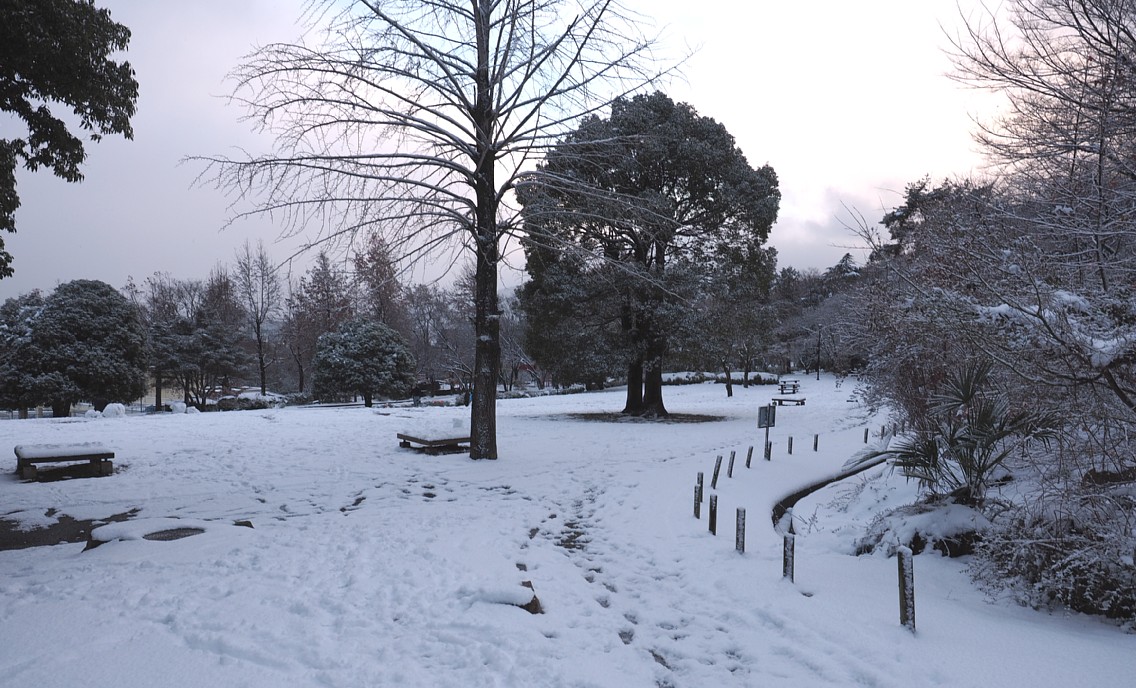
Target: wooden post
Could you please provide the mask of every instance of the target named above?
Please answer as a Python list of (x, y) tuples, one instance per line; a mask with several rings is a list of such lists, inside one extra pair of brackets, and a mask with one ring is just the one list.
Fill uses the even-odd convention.
[(704, 489), (703, 472), (698, 472), (697, 477), (697, 484), (699, 491), (699, 497), (701, 502), (704, 496)]
[(718, 500), (717, 495), (713, 494), (710, 496), (709, 507), (709, 530), (711, 534), (716, 535), (717, 515), (717, 504)]
[(899, 583), (900, 623), (914, 633), (915, 629), (915, 608), (913, 570), (913, 557), (910, 548), (902, 546), (897, 549)]
[(712, 489), (716, 489), (716, 487), (719, 476), (722, 460), (723, 457), (721, 455), (717, 456), (715, 465), (712, 476), (711, 487)]
[(753, 450), (753, 446), (749, 446), (746, 459), (745, 466), (747, 469), (751, 467), (751, 461)]
[(772, 446), (772, 442), (766, 441), (764, 451), (764, 456), (765, 460), (769, 461), (771, 460)]
[(819, 435), (820, 434), (814, 434), (813, 450), (816, 452), (818, 451)]
[(727, 474), (727, 478), (732, 478), (735, 460), (735, 451), (731, 449), (731, 451), (728, 463)]
[(701, 489), (701, 485), (696, 484), (694, 490), (694, 504), (693, 509), (695, 518), (700, 520), (701, 504), (702, 498)]
[(794, 582), (795, 576), (795, 535), (791, 533), (786, 533), (784, 537), (783, 554), (783, 578), (787, 578), (790, 582)]
[(736, 551), (744, 554), (745, 550), (745, 509), (739, 507), (736, 511), (736, 534), (735, 543)]
[(866, 444), (868, 443), (869, 433), (869, 429), (865, 427), (864, 434), (864, 443)]
[(793, 437), (789, 435), (788, 439), (787, 450), (788, 455), (792, 455), (793, 453)]

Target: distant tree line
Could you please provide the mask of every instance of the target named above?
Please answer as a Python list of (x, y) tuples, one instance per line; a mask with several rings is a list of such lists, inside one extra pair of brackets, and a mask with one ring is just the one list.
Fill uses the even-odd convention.
[[(376, 234), (349, 261), (339, 262), (320, 252), (308, 270), (296, 280), (286, 280), (270, 261), (262, 245), (242, 247), (230, 265), (219, 264), (204, 279), (180, 279), (158, 272), (136, 284), (132, 279), (121, 291), (99, 281), (81, 280), (65, 283), (46, 296), (37, 291), (6, 300), (0, 307), (0, 407), (20, 410), (49, 405), (57, 415), (66, 415), (74, 402), (88, 401), (100, 409), (108, 402), (133, 402), (153, 389), (157, 408), (173, 398), (203, 409), (227, 390), (249, 387), (291, 395), (296, 400), (349, 400), (359, 396), (369, 405), (378, 397), (408, 398), (445, 389), (468, 393), (472, 379), (472, 327), (468, 317), (469, 281), (460, 279), (453, 288), (403, 284), (382, 240)], [(503, 317), (508, 365), (500, 377), (505, 390), (524, 377), (542, 382), (513, 336), (521, 333), (518, 312)]]

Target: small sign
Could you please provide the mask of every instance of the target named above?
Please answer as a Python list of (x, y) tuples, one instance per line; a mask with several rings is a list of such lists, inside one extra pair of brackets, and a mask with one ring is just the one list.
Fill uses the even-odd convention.
[(758, 424), (758, 428), (767, 428), (775, 426), (775, 420), (776, 406), (772, 405), (759, 407)]

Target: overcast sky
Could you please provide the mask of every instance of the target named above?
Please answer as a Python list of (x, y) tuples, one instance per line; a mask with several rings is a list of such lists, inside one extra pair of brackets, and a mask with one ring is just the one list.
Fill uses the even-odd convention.
[[(770, 242), (779, 250), (779, 266), (827, 268), (838, 261), (855, 239), (842, 225), (850, 221), (845, 205), (873, 221), (900, 202), (904, 185), (928, 173), (936, 179), (980, 171), (981, 162), (971, 139), (972, 117), (990, 118), (992, 99), (949, 81), (948, 38), (961, 25), (960, 11), (973, 16), (979, 0), (867, 0), (816, 0), (807, 3), (761, 0), (631, 0), (664, 27), (676, 51), (684, 42), (699, 49), (685, 70), (685, 80), (666, 89), (670, 96), (725, 124), (754, 167), (769, 163), (778, 173), (783, 200)], [(121, 288), (130, 276), (139, 282), (156, 271), (182, 278), (204, 278), (217, 262), (230, 263), (239, 245), (262, 238), (273, 257), (281, 261), (296, 249), (296, 241), (276, 241), (278, 232), (267, 220), (243, 221), (224, 229), (228, 200), (217, 190), (192, 186), (200, 167), (179, 162), (186, 156), (232, 152), (236, 146), (263, 152), (271, 142), (252, 135), (239, 108), (225, 104), (226, 75), (253, 46), (298, 37), (298, 0), (96, 0), (133, 31), (128, 57), (141, 85), (133, 142), (114, 136), (89, 146), (84, 183), (68, 184), (45, 172), (18, 172), (17, 234), (3, 236), (17, 274), (0, 282), (0, 299), (80, 278), (99, 279)]]

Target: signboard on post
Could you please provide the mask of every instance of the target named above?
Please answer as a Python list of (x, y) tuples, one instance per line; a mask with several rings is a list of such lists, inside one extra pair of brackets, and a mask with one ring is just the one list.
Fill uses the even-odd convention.
[(776, 406), (772, 405), (759, 407), (758, 424), (758, 429), (773, 427), (775, 426), (775, 420)]

